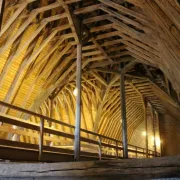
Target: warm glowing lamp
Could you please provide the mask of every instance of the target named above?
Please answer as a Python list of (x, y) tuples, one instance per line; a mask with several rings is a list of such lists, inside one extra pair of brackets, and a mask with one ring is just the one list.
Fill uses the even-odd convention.
[(77, 93), (78, 91), (76, 87), (73, 92), (74, 96), (77, 96)]
[[(156, 146), (160, 147), (161, 141), (159, 137), (157, 137), (156, 136), (155, 141)], [(154, 140), (154, 135), (152, 138), (153, 142)]]
[(146, 131), (143, 131), (142, 134), (144, 136), (146, 136)]
[(161, 143), (161, 142), (160, 138), (156, 138), (156, 145), (159, 147)]

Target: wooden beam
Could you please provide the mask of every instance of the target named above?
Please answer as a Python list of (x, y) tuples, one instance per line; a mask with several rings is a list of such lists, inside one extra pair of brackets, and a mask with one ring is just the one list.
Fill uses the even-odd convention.
[(93, 63), (90, 67), (91, 68), (102, 67), (113, 64), (120, 64), (122, 62), (127, 62), (133, 60), (135, 60), (135, 58), (130, 56), (128, 57), (123, 57), (119, 58), (119, 60), (111, 62), (109, 61), (105, 61)]
[[(38, 14), (43, 12), (46, 11), (51, 10), (60, 6), (59, 3), (52, 3), (52, 4), (39, 8), (38, 8), (34, 10), (29, 14), (28, 18), (20, 27), (14, 36), (13, 36), (9, 39), (7, 41), (5, 45), (1, 48), (0, 53), (0, 54), (4, 52), (9, 46), (9, 45), (13, 44), (16, 39), (17, 41), (17, 39), (25, 30), (29, 25), (34, 20)], [(56, 15), (56, 17), (58, 16), (60, 17), (61, 15), (60, 13), (60, 15)]]
[(118, 74), (117, 76), (116, 74), (111, 80), (108, 85), (107, 85), (105, 89), (103, 89), (101, 93), (102, 93), (101, 98), (102, 99), (98, 107), (98, 111), (97, 109), (94, 125), (94, 130), (92, 131), (97, 132), (98, 132), (99, 128), (100, 128), (99, 126), (101, 119), (102, 114), (104, 105), (107, 100), (108, 96), (109, 93), (112, 86), (119, 78)]
[(100, 8), (102, 4), (100, 3), (98, 4), (97, 4), (85, 7), (80, 8), (74, 11), (74, 14), (77, 15), (91, 12), (96, 10)]
[(100, 76), (99, 73), (93, 71), (89, 72), (102, 84), (105, 86), (107, 86), (107, 84), (106, 80), (102, 77), (101, 78), (101, 74)]
[[(96, 38), (94, 37), (93, 36), (85, 25), (82, 25), (82, 30), (83, 28), (84, 32), (86, 32), (88, 36), (86, 36), (88, 37), (84, 39), (85, 41), (90, 40), (94, 43), (95, 47), (99, 50), (108, 61), (113, 62), (113, 61), (109, 56), (107, 53), (98, 42)], [(71, 12), (71, 17), (73, 17), (73, 20), (76, 27), (75, 30), (76, 28), (76, 34), (79, 36), (77, 37), (81, 36), (79, 34), (80, 29), (78, 27), (80, 23), (80, 20), (74, 15), (76, 14), (75, 11), (73, 15), (73, 12)], [(84, 38), (82, 37), (81, 37), (82, 39)]]
[(154, 157), (156, 157), (156, 149), (157, 151), (156, 146), (156, 138), (155, 125), (155, 117), (154, 110), (151, 104), (150, 105), (151, 117), (152, 121), (150, 122), (152, 122), (153, 132), (153, 141), (154, 153)]
[[(32, 163), (16, 163), (6, 163), (2, 162), (0, 165), (0, 179), (7, 179), (36, 179), (40, 178), (40, 175), (48, 180), (55, 179), (56, 176), (58, 179), (62, 179), (67, 180), (73, 178), (74, 180), (83, 179), (103, 179), (101, 180), (110, 179), (176, 179), (172, 177), (180, 177), (180, 172), (178, 168), (176, 168), (180, 166), (180, 156), (169, 156), (171, 157), (166, 157), (155, 159), (150, 159), (146, 160), (142, 159), (122, 160), (91, 161), (74, 163), (75, 162), (53, 163)], [(94, 172), (96, 168), (96, 173)]]
[(132, 61), (121, 70), (120, 81), (120, 88), (121, 104), (121, 111), (122, 127), (123, 143), (123, 158), (128, 158), (128, 151), (127, 134), (127, 127), (126, 110), (126, 105), (125, 88), (125, 81), (124, 77), (125, 73), (129, 71), (136, 63), (135, 61)]
[(5, 0), (0, 0), (0, 32), (1, 30), (2, 23), (3, 19), (3, 15), (5, 6)]
[[(83, 24), (87, 24), (96, 22), (99, 21), (97, 22), (102, 21), (108, 18), (109, 17), (111, 16), (107, 14), (104, 15), (97, 16), (90, 18), (88, 18), (83, 20)], [(108, 28), (109, 30), (109, 27)], [(93, 29), (94, 29), (94, 28), (93, 27)], [(96, 31), (96, 30), (95, 29), (95, 31)]]
[(137, 61), (131, 61), (133, 62), (129, 62), (121, 71), (121, 74), (125, 74), (126, 73), (136, 64), (137, 64)]
[(79, 43), (79, 37), (78, 30), (79, 32), (78, 27), (78, 23), (80, 23), (76, 21), (76, 23), (73, 16), (73, 15), (70, 10), (67, 4), (62, 0), (58, 0), (58, 3), (61, 4), (64, 9), (65, 9), (69, 23), (71, 27), (72, 33), (75, 33), (75, 39), (76, 43)]
[(42, 160), (43, 152), (43, 148), (44, 134), (44, 119), (40, 119), (40, 126), (39, 141), (39, 153), (38, 160), (41, 161)]
[(106, 52), (96, 40), (95, 38), (90, 39), (92, 40), (92, 41), (95, 45), (101, 52), (109, 62), (113, 62), (113, 61), (108, 55)]
[[(79, 44), (77, 44), (77, 58), (76, 63), (77, 61), (76, 74), (76, 87), (77, 91), (76, 102), (76, 113), (75, 126), (75, 130), (74, 137), (75, 135), (74, 146), (74, 159), (75, 161), (79, 161), (80, 157), (81, 146), (80, 143), (80, 137), (81, 119), (81, 80), (82, 62), (82, 40), (81, 38)], [(81, 31), (82, 26), (79, 27), (80, 31), (81, 37), (82, 39), (82, 29)]]
[(147, 22), (146, 17), (143, 15), (139, 13), (125, 7), (115, 2), (113, 2), (109, 0), (98, 0), (102, 3), (105, 4), (110, 7), (114, 8), (123, 14), (126, 14), (132, 16), (138, 20), (142, 21)]
[[(20, 4), (18, 8), (15, 12), (8, 20), (5, 24), (0, 32), (0, 38), (12, 24), (16, 19), (22, 12), (28, 4), (29, 3), (36, 1), (34, 0), (28, 0), (24, 1), (24, 2)], [(4, 0), (3, 0), (4, 2), (6, 1)], [(1, 1), (2, 3), (2, 0)]]
[(109, 73), (114, 74), (120, 74), (120, 71), (106, 68), (91, 68), (87, 70), (93, 70), (101, 72)]
[(148, 148), (148, 128), (147, 115), (147, 102), (145, 98), (144, 100), (144, 114), (145, 128), (145, 137), (146, 151), (146, 158), (148, 158), (148, 153), (149, 155)]
[(123, 158), (126, 158), (124, 159), (128, 158), (128, 152), (127, 137), (127, 127), (126, 112), (126, 107), (125, 92), (124, 74), (122, 73), (121, 72), (120, 79), (120, 88), (121, 104), (121, 112), (122, 126), (123, 142)]

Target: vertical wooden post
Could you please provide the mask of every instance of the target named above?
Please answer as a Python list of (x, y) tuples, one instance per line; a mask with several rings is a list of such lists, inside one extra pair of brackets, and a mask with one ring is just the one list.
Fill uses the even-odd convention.
[(1, 29), (3, 19), (3, 15), (5, 6), (5, 0), (0, 0), (0, 31)]
[[(53, 118), (54, 116), (53, 112), (55, 111), (53, 109), (54, 99), (50, 99), (50, 118), (54, 119)], [(48, 122), (49, 126), (50, 127), (54, 126), (53, 125), (52, 121), (49, 120), (49, 124)], [(51, 141), (47, 144), (49, 144), (49, 146), (53, 146), (53, 142)], [(53, 137), (53, 135), (51, 134), (48, 135), (51, 137)]]
[(101, 140), (101, 136), (98, 136), (99, 140), (99, 160), (103, 159), (102, 158), (102, 149)]
[(154, 157), (156, 157), (156, 137), (155, 128), (155, 124), (154, 111), (152, 106), (150, 106), (151, 108), (152, 122), (153, 131), (154, 141)]
[[(3, 16), (5, 4), (5, 0), (0, 0), (0, 32), (1, 30), (2, 23), (3, 19)], [(4, 125), (2, 124), (4, 123), (0, 122), (0, 126)], [(4, 106), (0, 106), (2, 110), (3, 107)]]
[(154, 110), (153, 112), (153, 127), (154, 141), (154, 155), (156, 158), (156, 150), (157, 152), (156, 147), (156, 134), (155, 123), (155, 119), (156, 121), (154, 114)]
[(144, 151), (144, 147), (143, 150), (143, 158), (145, 156)]
[(161, 141), (160, 128), (159, 115), (156, 111), (157, 122), (158, 124), (158, 132), (160, 141), (160, 145), (159, 149), (160, 151), (159, 155), (161, 156), (161, 147), (162, 149), (161, 145)]
[(76, 111), (75, 128), (75, 133), (74, 150), (74, 160), (77, 161), (80, 159), (80, 135), (81, 119), (81, 77), (82, 61), (82, 42), (81, 40), (77, 46), (77, 61), (76, 78), (76, 86), (77, 90), (76, 103)]
[(40, 120), (40, 126), (39, 139), (39, 155), (38, 160), (41, 161), (42, 160), (43, 148), (43, 142), (44, 136), (43, 138), (44, 130), (44, 120), (42, 117)]
[(52, 99), (49, 101), (51, 102), (50, 105), (50, 117), (53, 118), (53, 108), (54, 100)]
[(136, 158), (138, 158), (138, 151), (137, 153), (138, 150), (136, 146)]
[(145, 130), (146, 134), (145, 135), (146, 149), (146, 158), (148, 158), (148, 128), (147, 115), (146, 109), (147, 107), (147, 103), (145, 98), (144, 101), (144, 114), (145, 126)]
[(118, 161), (118, 142), (116, 140), (116, 158)]
[(124, 159), (128, 158), (128, 151), (127, 136), (127, 127), (126, 112), (126, 107), (125, 92), (125, 86), (124, 77), (124, 73), (121, 73), (120, 78), (120, 85), (121, 101), (121, 112), (122, 124), (122, 128), (123, 144), (123, 158), (126, 158)]

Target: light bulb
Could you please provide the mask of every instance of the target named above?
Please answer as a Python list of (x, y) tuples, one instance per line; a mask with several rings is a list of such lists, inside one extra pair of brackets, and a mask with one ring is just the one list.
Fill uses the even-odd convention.
[(143, 131), (142, 134), (144, 136), (146, 136), (146, 131)]
[[(159, 147), (161, 143), (161, 141), (159, 137), (155, 137), (155, 142), (156, 146), (158, 146)], [(152, 138), (153, 142), (154, 140), (154, 135)]]
[(76, 87), (73, 92), (74, 96), (77, 96), (77, 93), (78, 91)]

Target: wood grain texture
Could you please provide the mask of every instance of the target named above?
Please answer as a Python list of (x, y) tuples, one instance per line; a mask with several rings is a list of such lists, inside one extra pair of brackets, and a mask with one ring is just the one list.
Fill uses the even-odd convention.
[(148, 179), (163, 178), (167, 178), (180, 177), (180, 168), (179, 170), (180, 162), (180, 156), (171, 156), (173, 157), (160, 158), (145, 160), (136, 160), (138, 159), (130, 160), (107, 161), (87, 162), (60, 163), (40, 163), (38, 164), (34, 163), (30, 164), (18, 163), (0, 163), (0, 178), (16, 178), (20, 179), (20, 178), (51, 179), (94, 179), (110, 179), (114, 178), (121, 179)]

